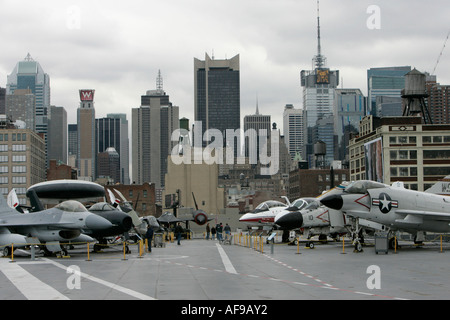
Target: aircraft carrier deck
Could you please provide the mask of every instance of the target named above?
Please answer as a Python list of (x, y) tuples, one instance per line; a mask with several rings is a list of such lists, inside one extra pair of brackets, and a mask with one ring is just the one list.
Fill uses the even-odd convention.
[(157, 248), (139, 258), (138, 246), (131, 246), (131, 253), (124, 256), (120, 247), (107, 249), (100, 253), (90, 253), (88, 262), (86, 248), (78, 247), (70, 251), (70, 258), (47, 258), (37, 255), (33, 262), (28, 251), (16, 249), (13, 262), (8, 257), (0, 258), (0, 300), (24, 300), (31, 299), (54, 300), (58, 299), (81, 300), (181, 300), (180, 306), (191, 306), (192, 301), (215, 301), (224, 300), (234, 304), (240, 301), (253, 301), (259, 305), (271, 300), (317, 300), (328, 299), (351, 300), (450, 299), (450, 251), (448, 242), (442, 253), (438, 243), (416, 248), (409, 244), (402, 245), (397, 253), (375, 254), (374, 247), (365, 247), (363, 252), (355, 254), (348, 243), (344, 250), (340, 241), (316, 245), (314, 249), (306, 249), (303, 244), (299, 246), (289, 246), (285, 244), (275, 244), (271, 254), (271, 246), (264, 243), (263, 252), (241, 245), (220, 243), (216, 240), (182, 240), (181, 245), (168, 242), (165, 247)]

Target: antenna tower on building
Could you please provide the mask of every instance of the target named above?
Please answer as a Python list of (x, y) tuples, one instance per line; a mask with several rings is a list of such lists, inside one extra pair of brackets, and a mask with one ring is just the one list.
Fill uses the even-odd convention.
[(161, 71), (159, 69), (158, 74), (158, 76), (156, 80), (156, 87), (157, 91), (163, 91), (163, 79), (161, 75)]

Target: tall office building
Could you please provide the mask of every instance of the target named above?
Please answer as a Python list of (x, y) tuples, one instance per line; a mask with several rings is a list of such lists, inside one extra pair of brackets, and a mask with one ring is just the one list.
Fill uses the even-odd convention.
[(305, 146), (302, 154), (303, 158), (308, 160), (312, 165), (313, 155), (313, 145), (318, 141), (313, 139), (313, 129), (318, 125), (317, 121), (333, 115), (334, 91), (339, 83), (339, 70), (331, 70), (326, 67), (326, 58), (321, 54), (319, 4), (318, 2), (317, 13), (317, 55), (314, 56), (313, 60), (315, 67), (313, 70), (302, 70), (300, 76), (303, 89), (303, 107), (306, 117)]
[(69, 124), (68, 127), (68, 160), (67, 164), (73, 168), (77, 168), (78, 164), (77, 165), (78, 145), (78, 133), (77, 124)]
[(4, 88), (0, 87), (0, 114), (5, 114), (5, 110), (6, 96), (6, 88)]
[(130, 184), (129, 164), (129, 153), (130, 149), (129, 144), (128, 125), (128, 121), (126, 115), (127, 114), (107, 114), (107, 118), (120, 119), (120, 149), (115, 151), (119, 152), (120, 160), (120, 182), (127, 185)]
[(285, 143), (292, 160), (293, 160), (297, 153), (300, 154), (304, 145), (305, 122), (303, 109), (295, 109), (292, 104), (286, 104), (283, 114), (283, 131)]
[(399, 66), (395, 67), (385, 67), (371, 68), (367, 70), (368, 98), (368, 113), (381, 117), (384, 114), (377, 114), (376, 101), (377, 97), (382, 96), (401, 98), (401, 91), (405, 86), (405, 74), (411, 71), (411, 66)]
[(115, 184), (116, 183), (120, 183), (120, 156), (114, 147), (109, 147), (104, 151), (97, 153), (97, 175), (100, 179), (100, 177), (109, 177), (110, 181)]
[(35, 105), (35, 96), (30, 89), (16, 89), (14, 93), (6, 96), (5, 110), (4, 114), (10, 119), (14, 122), (18, 120), (25, 122), (25, 128), (35, 131), (35, 122), (36, 118)]
[[(200, 60), (194, 57), (194, 84), (195, 116), (194, 120), (201, 122), (202, 128), (202, 136), (207, 129), (216, 129), (221, 131), (225, 141), (226, 137), (226, 130), (229, 129), (235, 130), (240, 128), (240, 77), (239, 54), (230, 59), (220, 60), (212, 59), (205, 53), (205, 60)], [(239, 147), (238, 141), (235, 141), (235, 156)], [(209, 145), (207, 141), (203, 141), (203, 146)], [(201, 140), (194, 137), (194, 143)], [(209, 141), (208, 137), (205, 138)]]
[[(28, 53), (24, 60), (17, 63), (11, 74), (7, 76), (6, 95), (13, 95), (16, 89), (30, 89), (35, 96), (35, 128), (36, 132), (44, 134), (44, 138), (46, 146), (46, 154), (47, 152), (48, 117), (50, 105), (50, 78), (48, 74), (44, 72), (40, 64), (32, 58), (30, 54)], [(49, 162), (46, 155), (47, 162)]]
[(77, 110), (77, 116), (78, 142), (79, 144), (77, 152), (77, 166), (79, 170), (79, 179), (82, 180), (93, 181), (96, 176), (95, 172), (96, 170), (95, 135), (95, 120), (94, 97), (95, 90), (87, 89), (79, 90), (80, 96), (80, 106)]
[(0, 186), (0, 193), (6, 196), (11, 189), (14, 188), (18, 196), (20, 204), (27, 204), (26, 189), (32, 185), (46, 180), (45, 157), (45, 143), (41, 135), (29, 129), (20, 129), (16, 127), (7, 119), (5, 115), (0, 115)]
[(334, 159), (344, 161), (348, 154), (347, 149), (350, 137), (350, 134), (359, 132), (359, 123), (367, 114), (367, 99), (363, 94), (360, 89), (335, 89), (335, 94), (333, 110), (334, 118), (334, 140), (335, 144), (334, 149)]
[(49, 117), (48, 130), (48, 160), (55, 160), (59, 163), (67, 164), (68, 148), (67, 142), (68, 140), (68, 134), (67, 113), (64, 107), (52, 106), (50, 108), (51, 117)]
[(425, 101), (426, 101), (428, 109), (430, 112), (433, 124), (450, 124), (450, 85), (442, 85), (437, 82), (436, 76), (427, 76), (426, 83), (426, 92), (428, 96)]
[(255, 114), (251, 115), (246, 115), (244, 118), (244, 131), (248, 136), (245, 137), (245, 157), (250, 158), (250, 164), (256, 164), (259, 160), (260, 153), (265, 144), (269, 143), (270, 139), (271, 129), (271, 115), (263, 115), (259, 113), (259, 109), (257, 104)]
[(172, 132), (179, 128), (179, 106), (173, 106), (169, 100), (169, 97), (158, 84), (162, 82), (160, 74), (157, 79), (157, 90), (147, 90), (147, 94), (141, 97), (141, 107), (132, 109), (132, 169), (133, 183), (142, 184), (146, 182), (155, 184), (156, 189), (161, 189), (164, 185), (164, 176), (167, 171), (167, 158), (178, 141), (171, 141)]
[(7, 78), (7, 94), (14, 94), (15, 89), (30, 89), (35, 96), (36, 102), (36, 132), (47, 134), (47, 116), (50, 105), (50, 79), (49, 75), (45, 73), (40, 64), (32, 58), (30, 54), (28, 54), (23, 61), (18, 62), (12, 72)]

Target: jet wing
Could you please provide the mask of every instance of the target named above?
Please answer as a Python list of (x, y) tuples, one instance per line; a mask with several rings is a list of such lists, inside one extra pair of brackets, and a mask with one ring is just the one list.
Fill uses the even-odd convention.
[(418, 218), (421, 218), (439, 220), (450, 221), (450, 213), (439, 212), (429, 211), (416, 210), (406, 209), (400, 209), (395, 211), (395, 213), (400, 214), (406, 215), (406, 217), (410, 216)]
[(13, 221), (10, 219), (6, 220), (2, 219), (0, 219), (0, 227), (18, 227), (39, 226), (59, 227), (63, 227), (70, 228), (75, 223), (61, 222), (53, 222), (33, 221)]

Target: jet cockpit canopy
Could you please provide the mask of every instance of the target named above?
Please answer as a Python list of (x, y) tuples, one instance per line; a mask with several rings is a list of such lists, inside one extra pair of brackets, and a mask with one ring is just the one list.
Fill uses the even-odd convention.
[(344, 192), (348, 193), (357, 194), (366, 194), (369, 188), (370, 189), (380, 188), (384, 188), (388, 187), (388, 186), (382, 183), (377, 182), (369, 180), (359, 180), (351, 183), (345, 188)]

